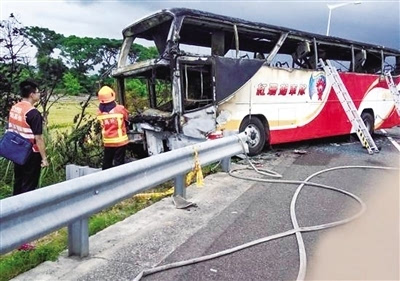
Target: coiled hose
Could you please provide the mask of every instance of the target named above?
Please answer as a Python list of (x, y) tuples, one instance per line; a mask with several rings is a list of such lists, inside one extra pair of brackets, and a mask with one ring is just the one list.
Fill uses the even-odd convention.
[[(255, 178), (236, 175), (235, 172), (243, 169), (234, 169), (229, 171), (229, 175), (236, 178), (259, 182), (274, 183), (295, 184), (299, 184), (292, 198), (290, 206), (290, 213), (293, 229), (283, 232), (262, 238), (231, 248), (212, 254), (199, 257), (183, 261), (176, 262), (141, 271), (132, 281), (138, 281), (144, 276), (174, 268), (185, 266), (213, 259), (226, 255), (269, 241), (295, 234), (298, 245), (299, 257), (299, 268), (297, 280), (304, 280), (306, 274), (307, 260), (306, 251), (303, 239), (301, 233), (315, 231), (333, 227), (347, 223), (361, 216), (366, 211), (366, 205), (359, 197), (347, 191), (334, 187), (326, 185), (310, 182), (311, 179), (318, 175), (336, 170), (345, 169), (368, 169), (391, 170), (399, 170), (394, 167), (370, 166), (339, 166), (319, 171), (311, 175), (304, 181), (269, 179)], [(360, 205), (360, 210), (354, 215), (345, 219), (329, 223), (312, 226), (300, 227), (297, 220), (295, 209), (297, 198), (302, 189), (306, 185), (337, 191), (356, 200)], [(281, 179), (282, 175), (270, 170), (264, 169), (257, 169), (250, 160), (246, 154), (245, 155), (250, 167), (244, 169), (251, 169), (262, 175)], [(239, 139), (244, 147), (243, 140)]]

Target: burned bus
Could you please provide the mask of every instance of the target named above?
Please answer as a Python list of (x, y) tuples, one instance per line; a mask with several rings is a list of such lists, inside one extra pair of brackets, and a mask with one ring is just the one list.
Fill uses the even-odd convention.
[[(119, 101), (126, 104), (126, 84), (131, 78), (146, 81), (148, 97), (148, 108), (132, 117), (129, 135), (132, 143), (141, 144), (149, 156), (191, 144), (244, 131), (248, 134), (250, 155), (258, 154), (266, 145), (348, 134), (352, 133), (352, 127), (341, 105), (324, 72), (318, 63), (319, 59), (330, 60), (338, 69), (340, 76), (368, 130), (393, 127), (400, 124), (400, 119), (393, 96), (389, 90), (384, 75), (390, 72), (398, 90), (400, 79), (400, 51), (381, 46), (321, 35), (194, 10), (177, 8), (162, 10), (139, 20), (123, 30), (123, 43), (117, 67), (112, 73), (117, 82)], [(132, 44), (138, 40), (152, 41), (159, 52), (159, 58), (139, 62), (127, 63)]]

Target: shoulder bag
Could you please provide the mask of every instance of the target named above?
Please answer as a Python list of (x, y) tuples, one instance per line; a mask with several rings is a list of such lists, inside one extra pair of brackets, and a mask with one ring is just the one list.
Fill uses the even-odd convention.
[(27, 139), (16, 133), (8, 130), (0, 140), (0, 156), (12, 161), (17, 164), (24, 165), (32, 152), (32, 143)]

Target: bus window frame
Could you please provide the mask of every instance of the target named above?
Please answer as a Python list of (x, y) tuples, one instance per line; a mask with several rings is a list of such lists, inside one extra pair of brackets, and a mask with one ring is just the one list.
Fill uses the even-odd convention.
[[(179, 58), (177, 62), (179, 64), (180, 84), (181, 93), (180, 94), (181, 98), (181, 102), (182, 114), (197, 111), (210, 106), (216, 104), (215, 95), (215, 83), (213, 82), (215, 79), (215, 70), (213, 61), (211, 56), (198, 57), (194, 57), (184, 56), (186, 57)], [(191, 109), (186, 109), (185, 100), (195, 102), (201, 102), (206, 100), (195, 100), (197, 101), (186, 99), (185, 82), (185, 67), (183, 67), (187, 65), (194, 66), (198, 65), (204, 67), (204, 66), (209, 67), (209, 72), (210, 80), (209, 78), (211, 92), (209, 93), (212, 98), (206, 99), (208, 103), (204, 105)]]

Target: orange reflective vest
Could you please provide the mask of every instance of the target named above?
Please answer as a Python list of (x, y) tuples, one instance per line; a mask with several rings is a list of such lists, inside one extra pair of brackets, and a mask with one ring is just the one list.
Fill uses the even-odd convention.
[(101, 124), (102, 128), (102, 132), (103, 142), (105, 147), (119, 147), (128, 144), (128, 139), (125, 121), (128, 119), (128, 112), (124, 107), (120, 105), (116, 105), (110, 112), (104, 112), (98, 111), (98, 115), (97, 117)]
[(26, 114), (34, 108), (29, 102), (25, 101), (21, 101), (13, 106), (10, 111), (8, 125), (8, 130), (17, 133), (23, 137), (27, 139), (32, 142), (33, 146), (32, 148), (34, 152), (40, 152), (35, 142), (35, 138), (30, 126), (26, 121)]

